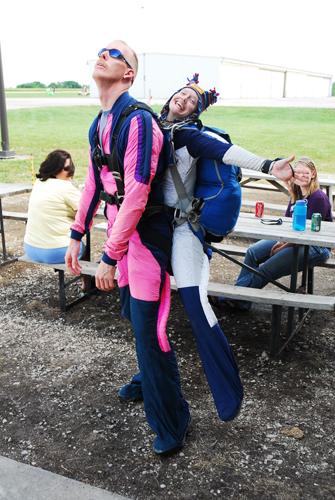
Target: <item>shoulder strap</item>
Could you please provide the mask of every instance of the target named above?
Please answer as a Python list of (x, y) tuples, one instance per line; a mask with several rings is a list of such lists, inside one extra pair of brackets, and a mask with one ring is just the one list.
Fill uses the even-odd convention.
[(119, 118), (111, 136), (111, 141), (113, 141), (113, 150), (117, 141), (118, 135), (122, 126), (122, 125), (127, 117), (134, 112), (140, 110), (144, 110), (150, 113), (157, 122), (158, 122), (158, 118), (156, 114), (149, 106), (144, 103), (140, 102), (137, 102), (133, 104), (126, 107), (122, 112)]
[(169, 168), (173, 182), (178, 198), (180, 208), (175, 210), (174, 219), (174, 223), (178, 225), (183, 224), (187, 220), (195, 232), (199, 230), (199, 218), (201, 209), (203, 205), (203, 200), (192, 197), (190, 198), (187, 193), (183, 182), (177, 168), (177, 163), (174, 142), (174, 135), (176, 131), (187, 128), (196, 127), (201, 130), (202, 124), (200, 120), (192, 120), (174, 124), (170, 129), (170, 135), (169, 139), (170, 145), (170, 155)]
[(212, 132), (218, 135), (224, 139), (229, 143), (231, 144), (232, 143), (231, 139), (229, 135), (225, 130), (214, 127), (206, 126), (201, 127), (203, 128), (201, 129), (205, 132), (207, 131)]
[(179, 199), (180, 205), (183, 211), (189, 210), (190, 203), (191, 201), (188, 196), (180, 175), (177, 169), (177, 164), (175, 152), (174, 139), (175, 132), (179, 130), (193, 127), (202, 128), (202, 124), (200, 120), (190, 120), (182, 122), (178, 122), (172, 125), (170, 131), (170, 161), (169, 168), (176, 191)]
[(136, 111), (140, 110), (144, 110), (150, 113), (157, 122), (158, 124), (158, 118), (156, 114), (149, 106), (141, 102), (137, 102), (133, 104), (126, 107), (121, 114), (114, 129), (110, 139), (112, 148), (110, 155), (105, 155), (107, 160), (107, 165), (109, 170), (113, 175), (116, 183), (117, 189), (116, 197), (119, 201), (118, 206), (122, 203), (124, 195), (124, 176), (123, 165), (120, 163), (119, 158), (117, 151), (117, 144), (119, 133), (124, 122), (128, 116)]

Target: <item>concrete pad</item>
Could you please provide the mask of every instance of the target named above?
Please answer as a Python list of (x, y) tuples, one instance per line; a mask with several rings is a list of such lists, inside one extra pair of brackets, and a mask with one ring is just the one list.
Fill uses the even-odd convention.
[(92, 486), (46, 471), (40, 468), (29, 466), (4, 457), (0, 457), (0, 500), (100, 500), (126, 500), (126, 498)]

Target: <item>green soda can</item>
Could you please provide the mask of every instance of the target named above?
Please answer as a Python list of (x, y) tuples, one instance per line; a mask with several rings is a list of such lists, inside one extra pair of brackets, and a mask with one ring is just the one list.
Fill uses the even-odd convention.
[(311, 223), (311, 231), (318, 232), (320, 231), (321, 227), (321, 225), (322, 217), (320, 213), (314, 213), (312, 214)]

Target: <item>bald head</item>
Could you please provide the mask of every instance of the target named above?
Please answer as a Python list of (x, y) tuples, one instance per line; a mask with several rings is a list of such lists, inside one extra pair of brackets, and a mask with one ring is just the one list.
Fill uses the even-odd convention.
[(124, 52), (125, 51), (127, 55), (125, 56), (131, 65), (134, 70), (134, 78), (136, 78), (138, 70), (138, 60), (136, 52), (125, 42), (121, 40), (117, 41), (122, 44), (123, 44), (124, 48)]
[(107, 45), (107, 48), (116, 48), (120, 50), (124, 56), (131, 66), (134, 72), (134, 79), (136, 78), (138, 70), (138, 59), (136, 54), (134, 50), (125, 42), (121, 40), (115, 40), (113, 41)]

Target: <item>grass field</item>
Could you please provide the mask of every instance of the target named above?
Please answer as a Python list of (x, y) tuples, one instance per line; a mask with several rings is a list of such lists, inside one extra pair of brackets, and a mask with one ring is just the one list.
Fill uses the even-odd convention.
[(77, 97), (82, 94), (80, 94), (81, 89), (56, 89), (55, 93), (51, 96), (47, 89), (27, 89), (21, 88), (23, 89), (6, 89), (5, 93), (7, 98), (48, 98), (52, 99), (54, 97)]
[[(322, 173), (335, 173), (335, 111), (330, 109), (264, 108), (214, 107), (203, 114), (203, 123), (223, 128), (229, 132), (233, 142), (242, 146), (260, 155), (271, 158), (279, 156), (286, 156), (293, 152), (296, 156), (306, 155), (312, 157)], [(41, 162), (52, 149), (60, 148), (70, 151), (76, 164), (76, 179), (80, 182), (84, 179), (87, 165), (88, 144), (87, 133), (91, 122), (98, 110), (94, 105), (86, 107), (66, 107), (13, 110), (8, 112), (10, 147), (18, 154), (32, 154), (34, 158), (34, 166), (37, 171)], [(0, 182), (25, 182), (31, 179), (30, 161), (0, 160)]]

